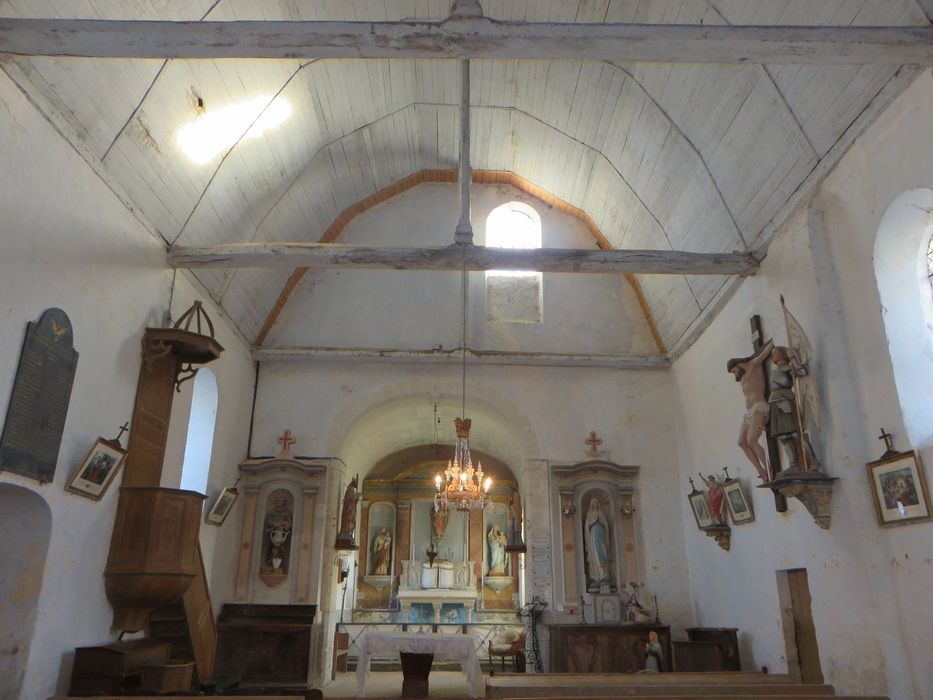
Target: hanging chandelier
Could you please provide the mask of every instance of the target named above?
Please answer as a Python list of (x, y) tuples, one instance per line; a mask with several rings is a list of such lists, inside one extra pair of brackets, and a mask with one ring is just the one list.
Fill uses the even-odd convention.
[(469, 448), (469, 434), (472, 420), (456, 417), (455, 422), (457, 437), (454, 458), (449, 461), (443, 476), (439, 473), (435, 477), (435, 490), (434, 507), (437, 512), (451, 507), (461, 510), (483, 509), (489, 501), (489, 492), (492, 482), (491, 478), (485, 476), (479, 461), (474, 469)]
[[(484, 508), (490, 499), (491, 478), (485, 477), (479, 461), (474, 469), (469, 448), (470, 418), (458, 417), (454, 420), (457, 437), (454, 458), (449, 461), (443, 476), (439, 473), (435, 477), (434, 508), (436, 512), (452, 507), (464, 511)], [(455, 232), (455, 245), (466, 251), (472, 244), (472, 227), (470, 219), (470, 185), (472, 178), (469, 156), (469, 113), (470, 93), (469, 60), (462, 60), (461, 65), (461, 144), (459, 178), (461, 193), (461, 213)], [(461, 267), (461, 311), (462, 331), (460, 348), (461, 352), (462, 405), (461, 416), (465, 416), (466, 390), (466, 369), (468, 274), (465, 255)]]

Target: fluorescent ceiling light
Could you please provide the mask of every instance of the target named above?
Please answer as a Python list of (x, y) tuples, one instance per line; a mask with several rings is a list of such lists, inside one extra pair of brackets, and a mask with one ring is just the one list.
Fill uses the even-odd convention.
[(204, 164), (232, 146), (241, 138), (247, 139), (258, 138), (268, 131), (282, 124), (291, 115), (292, 109), (288, 101), (280, 97), (273, 99), (267, 95), (262, 95), (246, 101), (232, 104), (216, 110), (207, 111), (183, 127), (178, 133), (176, 139), (179, 146), (189, 159), (198, 164)]

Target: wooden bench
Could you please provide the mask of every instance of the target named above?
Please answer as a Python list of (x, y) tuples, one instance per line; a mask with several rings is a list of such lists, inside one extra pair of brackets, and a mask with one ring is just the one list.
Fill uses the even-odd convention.
[(617, 695), (620, 686), (719, 686), (762, 685), (769, 686), (794, 684), (794, 679), (786, 674), (765, 674), (758, 672), (698, 672), (694, 673), (628, 674), (511, 674), (486, 678), (486, 696), (488, 700), (504, 700), (508, 698), (550, 698), (563, 696), (578, 697), (586, 696), (597, 697)]
[[(647, 693), (642, 692), (644, 688), (630, 694), (611, 696), (613, 700), (631, 700), (635, 699), (654, 700), (684, 700), (684, 698), (701, 698), (705, 700), (824, 700), (829, 697), (838, 700), (890, 700), (885, 696), (838, 696), (830, 694), (808, 695), (786, 694), (783, 689), (772, 686), (769, 693), (760, 692), (752, 694), (720, 694), (719, 689), (711, 686), (693, 686), (684, 694), (657, 694), (653, 692)], [(565, 696), (555, 700), (589, 700), (587, 696)], [(505, 698), (502, 700), (523, 700), (520, 698)], [(597, 700), (606, 700), (605, 696), (600, 696)]]
[[(605, 686), (597, 688), (590, 687), (541, 689), (534, 697), (549, 700), (562, 700), (568, 698), (598, 698), (602, 700), (612, 700), (619, 697), (694, 696), (700, 694), (710, 694), (722, 696), (771, 696), (778, 695), (782, 697), (834, 697), (835, 693), (833, 686), (821, 684), (755, 684), (751, 683), (735, 684), (690, 684), (630, 683), (621, 678), (618, 684), (611, 687)], [(502, 695), (500, 700), (526, 700), (529, 696), (517, 693)]]

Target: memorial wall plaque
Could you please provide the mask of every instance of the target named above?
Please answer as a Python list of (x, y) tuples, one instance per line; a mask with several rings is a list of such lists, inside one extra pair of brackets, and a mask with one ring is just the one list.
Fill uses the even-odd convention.
[(45, 483), (53, 480), (79, 353), (73, 349), (72, 326), (66, 313), (59, 308), (46, 309), (37, 323), (29, 321), (0, 442), (0, 469), (23, 475)]

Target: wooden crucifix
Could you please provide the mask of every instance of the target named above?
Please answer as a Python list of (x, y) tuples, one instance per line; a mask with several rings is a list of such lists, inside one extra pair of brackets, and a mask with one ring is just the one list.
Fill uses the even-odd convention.
[[(775, 479), (781, 470), (780, 452), (777, 440), (765, 432), (768, 457), (768, 469), (771, 480)], [(762, 332), (761, 320), (759, 315), (753, 315), (750, 319), (751, 334), (753, 350), (757, 354), (764, 346), (764, 336)], [(777, 512), (787, 512), (787, 507), (786, 497), (774, 490), (775, 506)], [(766, 367), (767, 361), (760, 366), (760, 371), (764, 374), (765, 384), (765, 399), (767, 400), (770, 394), (770, 383)]]

